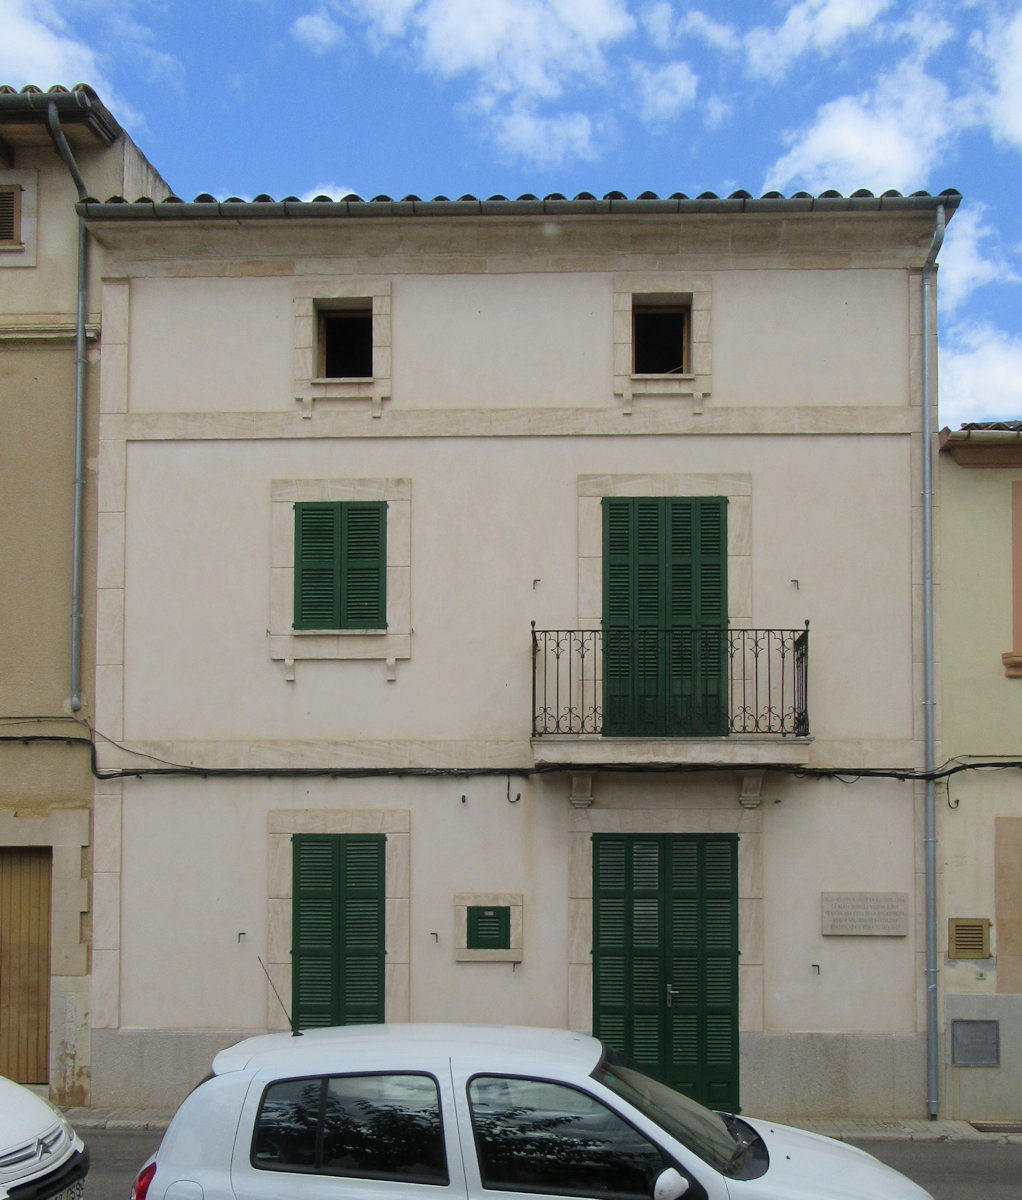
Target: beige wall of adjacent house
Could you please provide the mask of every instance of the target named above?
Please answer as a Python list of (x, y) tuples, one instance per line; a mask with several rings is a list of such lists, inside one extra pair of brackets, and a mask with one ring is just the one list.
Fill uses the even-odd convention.
[[(21, 185), (24, 248), (0, 253), (0, 526), (0, 718), (0, 778), (0, 845), (13, 848), (48, 847), (51, 854), (49, 1040), (50, 1095), (61, 1104), (86, 1103), (90, 1093), (90, 952), (93, 908), (90, 900), (92, 776), (86, 723), (94, 714), (95, 583), (99, 285), (103, 252), (93, 244), (90, 273), (84, 503), (82, 708), (77, 717), (70, 712), (72, 513), (74, 478), (75, 328), (78, 239), (77, 193), (65, 166), (49, 146), (19, 146), (0, 179)], [(92, 194), (166, 195), (166, 186), (126, 138), (105, 150), (77, 144), (78, 162)]]
[[(962, 755), (1017, 760), (1022, 757), (1022, 678), (1008, 677), (1002, 655), (1022, 648), (1014, 643), (1015, 618), (1022, 605), (1013, 564), (1022, 552), (1022, 524), (1017, 515), (1022, 483), (1022, 468), (964, 467), (941, 455), (942, 687), (943, 747), (947, 759)], [(948, 1049), (947, 1095), (952, 1114), (970, 1119), (1015, 1120), (1022, 1118), (1022, 1075), (1016, 1065), (1022, 1038), (1022, 924), (1018, 883), (1022, 877), (1022, 791), (1017, 770), (957, 773), (941, 791), (940, 860), (943, 865), (943, 917), (990, 921), (990, 957), (975, 960), (947, 958), (942, 972), (949, 1027), (954, 1019), (998, 1021), (1001, 1041), (1001, 1067), (955, 1067)]]

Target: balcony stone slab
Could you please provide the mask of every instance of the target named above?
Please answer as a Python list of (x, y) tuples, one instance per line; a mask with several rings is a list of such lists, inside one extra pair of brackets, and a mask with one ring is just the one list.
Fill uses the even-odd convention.
[(717, 738), (628, 738), (580, 735), (532, 738), (532, 747), (536, 766), (601, 767), (651, 765), (669, 767), (732, 767), (737, 770), (750, 767), (780, 767), (795, 768), (809, 765), (812, 737), (753, 735), (735, 735)]

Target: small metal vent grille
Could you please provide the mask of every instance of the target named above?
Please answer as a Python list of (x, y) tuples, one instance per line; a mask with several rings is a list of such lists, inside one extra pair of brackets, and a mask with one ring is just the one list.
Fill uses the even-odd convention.
[(990, 957), (990, 920), (986, 918), (950, 918), (948, 924), (948, 957), (952, 959), (984, 959)]
[(505, 950), (510, 948), (510, 906), (467, 906), (467, 948), (472, 949), (500, 949)]
[(19, 240), (19, 190), (11, 187), (0, 187), (0, 244), (16, 244)]

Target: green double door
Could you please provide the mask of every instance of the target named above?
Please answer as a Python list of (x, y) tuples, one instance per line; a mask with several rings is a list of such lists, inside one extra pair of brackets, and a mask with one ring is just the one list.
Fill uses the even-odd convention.
[(727, 687), (727, 502), (725, 497), (619, 497), (603, 499), (603, 732), (605, 736), (722, 736), (728, 732)]
[(642, 835), (593, 835), (593, 886), (594, 1034), (635, 1061), (643, 1070), (709, 1107), (737, 1112), (739, 1100), (737, 835)]

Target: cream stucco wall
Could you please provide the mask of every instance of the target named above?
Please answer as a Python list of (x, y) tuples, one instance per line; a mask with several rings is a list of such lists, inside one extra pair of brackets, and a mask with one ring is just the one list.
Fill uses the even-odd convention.
[[(99, 503), (97, 710), (101, 761), (128, 777), (98, 783), (94, 1031), (105, 1102), (132, 1097), (132, 1068), (145, 1046), (186, 1063), (166, 1085), (171, 1092), (203, 1072), (211, 1045), (282, 1020), (255, 957), (263, 957), (282, 996), (289, 996), (288, 831), (380, 828), (388, 831), (387, 1019), (486, 1018), (584, 1026), (590, 1021), (591, 832), (728, 832), (740, 835), (742, 1051), (749, 1095), (777, 1113), (908, 1112), (922, 1094), (876, 1081), (918, 1078), (921, 1004), (918, 798), (910, 783), (851, 779), (856, 767), (906, 769), (920, 765), (918, 591), (918, 221), (879, 230), (861, 221), (610, 222), (373, 221), (219, 231), (97, 225), (106, 252)], [(800, 628), (810, 619), (810, 740), (783, 744), (646, 747), (646, 754), (722, 754), (848, 773), (840, 780), (736, 769), (636, 776), (589, 768), (577, 788), (569, 770), (532, 775), (530, 628), (580, 628), (600, 619), (597, 511), (600, 495), (728, 494), (730, 615), (736, 626)], [(278, 631), (282, 495), (329, 494), (330, 480), (345, 494), (391, 495), (404, 553), (392, 564), (400, 593), (401, 639), (334, 635), (322, 641)], [(683, 279), (698, 300), (699, 376), (660, 394), (620, 388), (621, 288), (655, 289), (657, 278)], [(320, 388), (308, 377), (315, 296), (372, 296), (386, 386)], [(475, 893), (522, 896), (522, 963), (457, 961), (454, 897)], [(895, 892), (907, 897), (909, 933), (886, 937), (824, 937), (820, 896), (827, 891)], [(130, 778), (131, 769), (166, 763), (256, 771), (248, 777)], [(368, 778), (268, 778), (257, 771), (307, 767), (376, 771)]]

